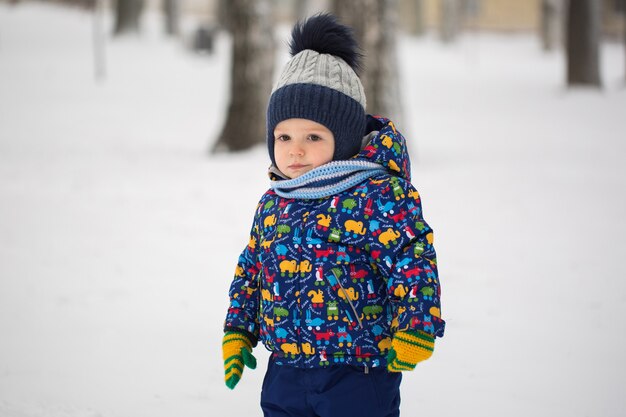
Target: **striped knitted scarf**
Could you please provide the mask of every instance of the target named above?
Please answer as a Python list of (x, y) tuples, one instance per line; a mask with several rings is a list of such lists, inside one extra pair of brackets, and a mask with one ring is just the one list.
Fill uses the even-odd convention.
[(285, 198), (306, 199), (315, 199), (327, 197), (348, 189), (373, 176), (387, 172), (385, 168), (376, 163), (367, 161), (353, 159), (353, 160), (332, 161), (314, 169), (294, 179), (276, 180), (272, 180), (270, 183), (271, 188), (280, 196)]

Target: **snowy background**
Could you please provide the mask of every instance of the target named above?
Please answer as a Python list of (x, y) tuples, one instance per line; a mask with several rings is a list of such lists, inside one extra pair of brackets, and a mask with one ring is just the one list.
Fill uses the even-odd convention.
[[(107, 41), (107, 79), (99, 84), (93, 80), (92, 16), (84, 12), (34, 4), (13, 7), (0, 3), (0, 417), (87, 417), (260, 416), (258, 401), (267, 353), (257, 348), (258, 370), (248, 371), (234, 392), (224, 387), (221, 354), (221, 328), (227, 303), (227, 291), (239, 251), (244, 247), (257, 198), (266, 190), (267, 151), (261, 147), (241, 154), (212, 156), (207, 153), (223, 122), (228, 89), (229, 40), (221, 37), (214, 56), (194, 56), (179, 42), (164, 40), (158, 16), (147, 19), (142, 37)], [(466, 34), (460, 42), (445, 49), (434, 39), (401, 38), (402, 82), (406, 111), (404, 127), (412, 153), (414, 183), (422, 194), (426, 218), (435, 229), (447, 330), (432, 359), (405, 376), (402, 388), (404, 416), (623, 416), (626, 411), (626, 163), (626, 98), (623, 45), (605, 44), (602, 53), (603, 91), (564, 89), (564, 60), (560, 53), (543, 54), (534, 35)]]

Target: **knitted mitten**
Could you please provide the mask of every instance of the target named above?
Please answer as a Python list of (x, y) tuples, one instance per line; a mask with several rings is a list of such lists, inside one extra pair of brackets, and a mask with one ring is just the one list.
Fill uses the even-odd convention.
[(396, 332), (392, 340), (392, 346), (387, 357), (387, 370), (393, 372), (408, 371), (413, 370), (418, 362), (428, 359), (431, 356), (434, 349), (434, 337), (431, 335), (422, 331), (414, 331), (409, 330)]
[(222, 345), (225, 373), (225, 383), (228, 388), (234, 389), (241, 378), (244, 369), (244, 365), (252, 369), (256, 369), (256, 360), (252, 353), (253, 344), (245, 334), (239, 332), (227, 331), (224, 336)]

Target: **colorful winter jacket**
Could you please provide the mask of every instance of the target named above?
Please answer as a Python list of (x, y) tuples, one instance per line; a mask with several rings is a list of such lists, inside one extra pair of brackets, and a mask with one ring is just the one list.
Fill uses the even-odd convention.
[(404, 138), (387, 119), (368, 116), (368, 131), (379, 131), (355, 158), (375, 162), (387, 168), (387, 173), (376, 175), (336, 195), (315, 200), (282, 198), (271, 189), (263, 195), (257, 207), (248, 245), (241, 254), (229, 292), (230, 300), (224, 330), (238, 330), (248, 333), (253, 341), (261, 340), (279, 363), (305, 368), (313, 368), (343, 363), (355, 365), (386, 366), (386, 354), (395, 330), (421, 330), (438, 337), (443, 336), (445, 324), (440, 315), (440, 293), (432, 231), (423, 219), (420, 196), (410, 182), (410, 164)]

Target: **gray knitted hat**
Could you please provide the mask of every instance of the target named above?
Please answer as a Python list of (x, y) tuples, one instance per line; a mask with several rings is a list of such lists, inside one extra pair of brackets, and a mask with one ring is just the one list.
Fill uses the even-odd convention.
[(274, 165), (274, 130), (277, 124), (286, 119), (297, 118), (312, 120), (323, 125), (333, 133), (335, 140), (334, 160), (348, 159), (359, 152), (361, 141), (365, 133), (366, 117), (365, 113), (366, 101), (363, 87), (357, 73), (360, 68), (360, 54), (351, 29), (338, 23), (334, 16), (322, 13), (296, 25), (292, 31), (291, 52), (292, 57), (284, 68), (278, 81), (271, 94), (267, 112), (267, 138), (270, 157)]

